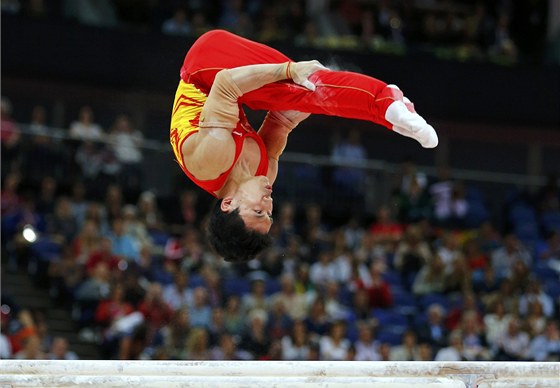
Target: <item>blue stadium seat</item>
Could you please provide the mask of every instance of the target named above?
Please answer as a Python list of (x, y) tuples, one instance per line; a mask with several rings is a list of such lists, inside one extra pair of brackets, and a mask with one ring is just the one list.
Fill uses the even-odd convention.
[(545, 282), (543, 289), (544, 292), (555, 300), (557, 300), (560, 296), (560, 280), (558, 276), (555, 277), (557, 278), (553, 280), (549, 280)]
[(170, 237), (170, 235), (164, 232), (154, 230), (150, 230), (149, 232), (149, 236), (151, 237), (153, 243), (158, 246), (165, 246), (167, 242)]
[(560, 232), (560, 212), (547, 212), (541, 215), (541, 222), (543, 227), (546, 232), (553, 232), (555, 231)]
[(243, 295), (249, 293), (251, 288), (251, 285), (249, 280), (242, 278), (228, 278), (224, 280), (224, 295)]
[(46, 237), (41, 238), (31, 245), (31, 250), (36, 258), (41, 261), (48, 262), (56, 259), (60, 257), (61, 251), (61, 246), (57, 243)]
[(398, 313), (406, 316), (410, 318), (418, 313), (418, 308), (416, 299), (415, 295), (405, 291), (393, 293), (393, 297), (394, 305), (393, 310)]
[(431, 304), (436, 303), (441, 305), (444, 309), (449, 310), (450, 302), (449, 298), (443, 294), (433, 293), (431, 294), (427, 294), (421, 297), (419, 305), (422, 310), (426, 310)]
[(388, 325), (391, 326), (408, 326), (408, 317), (392, 309), (390, 310), (374, 309), (372, 316), (377, 320), (379, 325), (382, 326)]
[(532, 271), (534, 275), (544, 283), (551, 281), (555, 281), (560, 282), (558, 273), (548, 266), (548, 263), (544, 262), (538, 262), (534, 267)]
[(402, 342), (402, 337), (407, 328), (405, 327), (395, 327), (391, 328), (387, 326), (386, 328), (382, 328), (377, 332), (375, 337), (379, 342), (384, 343), (388, 343), (393, 346), (400, 345)]
[(392, 286), (396, 286), (401, 287), (402, 285), (402, 278), (400, 274), (396, 271), (386, 271), (383, 275), (383, 279)]

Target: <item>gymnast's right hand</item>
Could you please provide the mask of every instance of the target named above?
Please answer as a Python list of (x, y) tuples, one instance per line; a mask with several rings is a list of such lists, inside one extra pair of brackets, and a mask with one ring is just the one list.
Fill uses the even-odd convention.
[(307, 78), (317, 71), (322, 70), (329, 70), (315, 59), (311, 61), (289, 62), (287, 69), (288, 76), (297, 84), (303, 86), (311, 91), (315, 91), (315, 85)]

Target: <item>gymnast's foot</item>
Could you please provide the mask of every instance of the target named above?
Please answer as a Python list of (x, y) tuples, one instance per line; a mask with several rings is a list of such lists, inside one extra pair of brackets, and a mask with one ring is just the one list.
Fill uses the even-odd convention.
[(425, 148), (435, 148), (438, 144), (438, 137), (433, 127), (426, 122), (419, 114), (415, 112), (411, 102), (405, 97), (404, 102), (398, 101), (394, 101), (388, 108), (385, 114), (385, 119), (393, 125), (392, 130), (400, 134), (415, 139)]

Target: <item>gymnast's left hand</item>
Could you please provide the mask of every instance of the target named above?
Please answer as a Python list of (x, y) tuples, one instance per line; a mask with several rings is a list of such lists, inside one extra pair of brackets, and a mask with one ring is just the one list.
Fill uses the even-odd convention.
[(320, 62), (316, 60), (311, 61), (306, 61), (294, 62), (289, 64), (289, 74), (292, 80), (297, 84), (303, 86), (311, 91), (315, 91), (315, 85), (307, 78), (317, 71), (322, 70), (329, 70), (324, 66)]

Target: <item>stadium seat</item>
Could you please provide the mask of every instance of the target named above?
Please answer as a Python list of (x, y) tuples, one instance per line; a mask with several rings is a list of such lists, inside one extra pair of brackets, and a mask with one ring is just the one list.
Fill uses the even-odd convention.
[(547, 212), (541, 215), (541, 222), (544, 230), (547, 232), (560, 232), (560, 212)]
[(560, 280), (557, 274), (556, 279), (552, 280), (549, 280), (545, 282), (543, 289), (544, 292), (555, 300), (557, 300), (560, 296)]
[(382, 328), (377, 332), (376, 337), (377, 340), (382, 343), (388, 343), (393, 346), (400, 345), (402, 342), (402, 337), (404, 332), (406, 331), (407, 327), (395, 327), (391, 328), (387, 326), (386, 328)]
[(441, 305), (444, 309), (448, 310), (450, 305), (450, 301), (446, 295), (435, 293), (431, 293), (433, 294), (427, 294), (421, 297), (419, 305), (422, 310), (425, 311), (431, 304), (436, 303)]
[(251, 287), (250, 283), (247, 279), (241, 278), (229, 278), (224, 280), (224, 295), (238, 295), (240, 296), (249, 293)]
[(170, 237), (167, 233), (159, 231), (154, 230), (150, 230), (149, 232), (149, 236), (151, 237), (153, 243), (158, 246), (165, 246), (167, 242)]
[(408, 326), (408, 316), (401, 314), (393, 309), (389, 310), (378, 309), (374, 309), (372, 315), (378, 322), (380, 326), (388, 325), (392, 327), (397, 326)]

